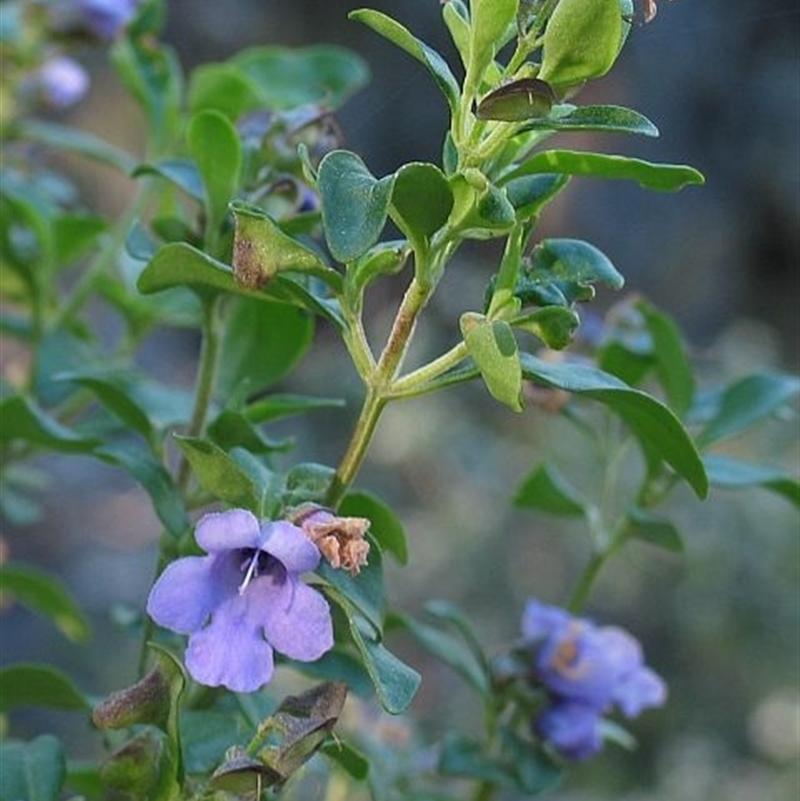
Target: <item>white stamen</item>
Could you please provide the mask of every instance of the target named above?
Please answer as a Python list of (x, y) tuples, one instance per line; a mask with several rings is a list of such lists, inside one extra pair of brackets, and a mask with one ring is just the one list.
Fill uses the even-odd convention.
[(260, 554), (260, 550), (256, 549), (254, 554), (251, 560), (244, 578), (238, 589), (239, 596), (243, 594), (252, 578), (257, 575), (257, 565)]

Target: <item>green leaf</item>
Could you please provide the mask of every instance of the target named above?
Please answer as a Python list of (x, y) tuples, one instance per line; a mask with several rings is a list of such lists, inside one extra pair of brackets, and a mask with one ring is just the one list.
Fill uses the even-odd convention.
[(80, 608), (56, 578), (30, 566), (10, 562), (0, 565), (0, 590), (11, 595), (20, 603), (30, 609), (47, 617), (68, 638), (75, 641), (83, 641), (88, 639), (90, 633), (88, 621)]
[(229, 452), (236, 448), (241, 448), (252, 454), (262, 454), (291, 449), (292, 439), (274, 440), (267, 437), (241, 412), (231, 409), (223, 409), (212, 422), (208, 425), (206, 433), (210, 439), (224, 450)]
[(66, 766), (62, 746), (59, 740), (51, 735), (43, 735), (27, 743), (16, 740), (5, 740), (0, 743), (0, 763), (2, 767), (0, 774), (0, 798), (4, 801), (58, 801), (66, 773)]
[(453, 732), (448, 732), (444, 737), (439, 758), (438, 770), (445, 775), (463, 777), (503, 787), (514, 786), (513, 767), (499, 758), (489, 755), (484, 744), (466, 736)]
[(509, 232), (516, 222), (515, 210), (509, 201), (504, 189), (493, 185), (481, 172), (475, 169), (469, 169), (461, 173), (455, 174), (449, 179), (454, 200), (450, 221), (451, 228), (457, 229), (463, 237), (483, 239), (490, 238)]
[(657, 137), (659, 133), (655, 125), (644, 116), (630, 109), (612, 105), (591, 105), (578, 107), (563, 106), (558, 109), (568, 109), (565, 113), (555, 114), (551, 116), (532, 120), (525, 124), (522, 130), (583, 131), (595, 131), (611, 133), (625, 133), (653, 137)]
[(516, 506), (534, 509), (550, 514), (568, 516), (587, 516), (590, 501), (575, 487), (552, 465), (541, 462), (525, 480), (515, 496), (513, 501)]
[(298, 506), (306, 502), (324, 504), (336, 471), (329, 466), (316, 463), (303, 463), (293, 466), (286, 475), (284, 480), (283, 507), (291, 507)]
[(234, 120), (251, 110), (257, 109), (260, 105), (260, 97), (259, 88), (250, 77), (235, 65), (224, 63), (200, 64), (191, 73), (188, 91), (188, 103), (192, 114), (204, 110), (215, 110)]
[(703, 457), (711, 486), (723, 489), (737, 489), (761, 487), (782, 496), (796, 506), (800, 506), (800, 481), (770, 466), (745, 462), (735, 458), (717, 454), (708, 454)]
[(163, 466), (142, 449), (125, 443), (110, 443), (94, 450), (94, 455), (103, 461), (119, 466), (138, 482), (147, 493), (153, 505), (153, 509), (167, 531), (176, 536), (185, 532), (189, 525), (183, 500), (171, 476)]
[(470, 13), (471, 17), (469, 47), (470, 58), (467, 67), (467, 73), (474, 80), (480, 80), (489, 66), (493, 61), (497, 52), (506, 42), (506, 35), (515, 23), (519, 0), (470, 0)]
[(351, 777), (357, 781), (363, 781), (368, 777), (370, 763), (362, 754), (347, 743), (337, 737), (335, 741), (328, 741), (320, 748), (320, 752), (324, 754), (338, 765)]
[(540, 213), (541, 209), (561, 191), (569, 182), (569, 175), (544, 173), (542, 174), (524, 175), (510, 179), (503, 185), (508, 199), (515, 211), (517, 219), (521, 221), (527, 221)]
[(470, 313), (461, 316), (460, 325), (462, 334), (470, 355), (474, 360), (491, 395), (515, 411), (521, 411), (522, 374), (517, 344), (511, 327), (505, 321), (491, 321), (481, 315)]
[(383, 13), (370, 9), (357, 9), (349, 13), (348, 17), (364, 24), (403, 50), (425, 66), (434, 78), (445, 97), (452, 113), (456, 113), (460, 100), (460, 90), (457, 82), (444, 58), (432, 48), (414, 36), (402, 25)]
[(400, 714), (408, 708), (421, 684), (421, 677), (419, 673), (390, 652), (378, 639), (361, 631), (356, 618), (348, 614), (348, 620), (353, 640), (363, 659), (365, 667), (373, 683), (379, 700), (384, 709), (391, 714)]
[(40, 143), (53, 148), (83, 156), (115, 168), (126, 174), (130, 174), (138, 163), (132, 155), (85, 131), (61, 124), (39, 120), (27, 119), (15, 125), (15, 132), (20, 138)]
[(469, 62), (470, 42), (471, 32), (468, 8), (461, 0), (452, 0), (442, 5), (443, 19), (461, 59), (462, 63), (465, 68)]
[(342, 408), (347, 404), (340, 398), (309, 396), (284, 393), (286, 394), (274, 394), (248, 405), (242, 412), (251, 423), (263, 423), (320, 409), (331, 408)]
[(207, 224), (208, 230), (215, 232), (219, 230), (226, 217), (228, 205), (238, 190), (243, 158), (239, 137), (232, 123), (222, 113), (212, 110), (205, 110), (196, 113), (189, 122), (186, 135), (189, 151), (197, 164), (205, 189), (205, 201), (208, 218)]
[(356, 154), (343, 150), (335, 150), (325, 156), (319, 166), (318, 185), (322, 207), (322, 218), (327, 244), (334, 258), (343, 263), (350, 262), (367, 252), (377, 241), (386, 222), (395, 179), (394, 174), (378, 180), (369, 171), (364, 163)]
[(67, 710), (86, 710), (90, 708), (90, 703), (85, 695), (66, 674), (54, 667), (47, 665), (21, 663), (7, 666), (0, 669), (0, 714), (6, 714), (11, 710), (19, 706), (31, 706)]
[(570, 86), (605, 74), (614, 63), (619, 52), (622, 39), (622, 15), (619, 0), (560, 0), (547, 23), (543, 39), (543, 57), (539, 75), (541, 79), (556, 86)]
[(141, 273), (137, 282), (138, 290), (144, 294), (149, 294), (176, 287), (185, 286), (202, 291), (229, 291), (234, 292), (238, 290), (233, 274), (229, 267), (186, 243), (170, 243), (161, 247)]
[(580, 239), (544, 239), (534, 248), (531, 258), (532, 269), (528, 275), (531, 280), (565, 281), (585, 285), (599, 282), (618, 291), (624, 284), (624, 279), (605, 254), (592, 245)]
[(713, 415), (697, 437), (698, 443), (703, 447), (717, 441), (735, 436), (762, 422), (776, 413), (800, 392), (800, 379), (788, 375), (772, 373), (762, 373), (746, 377), (733, 383), (720, 392), (712, 401), (714, 407)]
[(73, 382), (92, 390), (100, 402), (110, 411), (119, 417), (129, 428), (147, 437), (155, 431), (160, 431), (168, 427), (188, 422), (192, 408), (192, 396), (189, 392), (160, 384), (133, 370), (119, 370), (107, 367), (91, 367), (60, 373), (55, 376), (58, 380)]
[(108, 222), (103, 218), (98, 216), (85, 214), (64, 214), (56, 217), (53, 221), (53, 246), (56, 258), (61, 266), (68, 266), (84, 256), (98, 244), (98, 236), (108, 228)]
[(550, 306), (536, 309), (512, 320), (512, 325), (516, 328), (521, 328), (532, 333), (540, 339), (550, 348), (558, 350), (564, 349), (571, 344), (580, 323), (580, 318), (574, 310), (557, 306)]
[(655, 369), (669, 404), (679, 417), (683, 417), (692, 405), (695, 389), (694, 375), (677, 325), (668, 315), (662, 313), (650, 304), (640, 300), (635, 306), (642, 314), (651, 337)]
[(391, 202), (394, 220), (411, 241), (428, 238), (443, 226), (447, 220), (453, 207), (453, 196), (448, 182), (441, 170), (433, 164), (415, 162), (404, 165), (397, 171), (391, 198)]
[(405, 533), (401, 523), (391, 508), (374, 495), (361, 491), (354, 491), (347, 494), (336, 511), (343, 516), (363, 517), (371, 520), (370, 533), (380, 546), (381, 550), (391, 552), (399, 563), (404, 565), (407, 563), (408, 555)]
[(245, 508), (255, 512), (258, 510), (258, 491), (249, 475), (224, 451), (209, 441), (201, 438), (175, 435), (176, 443), (189, 462), (200, 484), (205, 491), (234, 507)]
[(0, 401), (0, 419), (3, 423), (0, 427), (0, 442), (10, 442), (18, 440), (60, 452), (89, 452), (98, 444), (97, 440), (84, 437), (62, 425), (48, 415), (31, 400), (20, 395), (14, 395)]
[(150, 38), (118, 37), (110, 52), (111, 60), (121, 81), (141, 107), (148, 121), (149, 129), (157, 142), (164, 143), (171, 141), (177, 131), (182, 91), (183, 78), (179, 62), (173, 50), (163, 44), (154, 47)]
[(153, 175), (163, 178), (181, 190), (189, 197), (201, 203), (205, 197), (205, 189), (202, 177), (196, 162), (184, 159), (172, 158), (160, 160), (154, 163), (146, 163), (139, 165), (133, 173), (133, 177), (137, 177)]
[(607, 405), (624, 420), (645, 449), (666, 462), (689, 483), (699, 497), (705, 497), (708, 490), (708, 481), (702, 461), (692, 440), (677, 418), (668, 408), (646, 393), (628, 386), (613, 376), (588, 366), (570, 363), (551, 363), (529, 354), (522, 354), (520, 360), (525, 378), (597, 400)]
[(683, 551), (683, 543), (679, 531), (671, 521), (652, 515), (640, 509), (632, 509), (628, 515), (630, 536), (675, 553)]
[(449, 666), (473, 689), (481, 696), (488, 696), (491, 686), (491, 680), (483, 665), (476, 659), (474, 653), (457, 638), (438, 627), (431, 626), (406, 615), (394, 613), (391, 618), (391, 626), (398, 625), (408, 630), (423, 648), (435, 657)]
[(252, 298), (239, 297), (233, 300), (233, 308), (229, 308), (225, 319), (215, 391), (218, 397), (225, 398), (232, 392), (244, 388), (248, 395), (260, 391), (276, 383), (298, 363), (312, 342), (315, 324), (314, 317), (306, 312), (288, 304)]
[(370, 77), (367, 65), (359, 55), (345, 48), (333, 45), (321, 44), (302, 48), (266, 47), (254, 47), (243, 50), (230, 61), (249, 77), (259, 92), (259, 107), (273, 110), (290, 109), (309, 104), (322, 104), (328, 109), (336, 109), (349, 97), (367, 83)]
[(514, 168), (511, 172), (504, 176), (504, 181), (511, 181), (520, 177), (543, 173), (558, 173), (564, 175), (576, 175), (596, 177), (605, 179), (632, 180), (647, 188), (660, 191), (676, 191), (690, 184), (703, 184), (705, 180), (701, 173), (689, 166), (681, 165), (651, 163), (643, 160), (616, 155), (566, 150), (550, 150), (537, 153)]

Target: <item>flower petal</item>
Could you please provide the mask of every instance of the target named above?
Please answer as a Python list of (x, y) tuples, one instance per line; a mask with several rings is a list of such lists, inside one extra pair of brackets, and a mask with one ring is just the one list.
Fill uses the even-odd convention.
[(160, 576), (151, 590), (147, 604), (147, 612), (156, 623), (178, 633), (187, 634), (198, 631), (217, 605), (235, 589), (239, 573), (234, 559), (217, 556), (196, 557), (181, 558), (170, 564)]
[(573, 619), (567, 611), (561, 608), (544, 604), (531, 597), (527, 602), (524, 610), (521, 627), (524, 637), (534, 641), (552, 636), (556, 632), (568, 626)]
[(267, 639), (276, 650), (293, 659), (310, 662), (319, 658), (333, 646), (333, 629), (330, 607), (321, 594), (305, 584), (290, 577), (283, 586), (270, 585), (265, 577), (255, 582), (252, 587), (253, 595), (258, 597), (259, 617)]
[(191, 636), (185, 657), (186, 666), (191, 676), (200, 683), (209, 686), (224, 686), (235, 692), (253, 692), (271, 680), (274, 669), (273, 650), (264, 639), (260, 629), (252, 625), (251, 593), (249, 591), (243, 595), (235, 594), (215, 610), (210, 625)]
[(557, 702), (545, 708), (536, 720), (535, 727), (540, 736), (545, 740), (564, 758), (577, 761), (586, 759), (600, 751), (602, 746), (602, 738), (600, 732), (600, 719), (596, 710), (583, 704), (570, 702)]
[(629, 718), (637, 717), (643, 709), (662, 705), (666, 702), (667, 690), (665, 682), (655, 673), (647, 667), (642, 667), (634, 672), (618, 685), (615, 694), (615, 700), (625, 716)]
[(207, 514), (198, 521), (195, 532), (195, 536), (198, 543), (205, 551), (211, 553), (235, 549), (260, 547), (261, 529), (258, 519), (249, 511), (241, 509), (235, 509), (223, 512)]
[(258, 547), (276, 557), (286, 568), (289, 572), (301, 573), (315, 569), (319, 563), (320, 555), (319, 550), (308, 538), (302, 529), (286, 521), (266, 522), (262, 528)]

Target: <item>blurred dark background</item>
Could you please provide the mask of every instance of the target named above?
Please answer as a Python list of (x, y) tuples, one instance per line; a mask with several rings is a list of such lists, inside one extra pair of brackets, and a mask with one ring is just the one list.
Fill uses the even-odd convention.
[[(542, 234), (583, 238), (604, 249), (627, 279), (626, 291), (644, 294), (677, 318), (706, 377), (729, 378), (759, 370), (799, 368), (800, 356), (800, 11), (796, 0), (662, 0), (655, 22), (634, 29), (616, 69), (579, 99), (628, 105), (647, 115), (662, 131), (658, 141), (576, 135), (561, 143), (692, 165), (704, 172), (708, 184), (665, 196), (620, 183), (577, 180), (544, 217)], [(601, 579), (589, 604), (592, 615), (627, 626), (642, 639), (651, 664), (669, 680), (672, 698), (666, 711), (648, 714), (634, 726), (642, 748), (632, 755), (612, 748), (605, 757), (583, 768), (553, 797), (563, 801), (788, 801), (797, 797), (800, 724), (798, 581), (800, 577), (797, 515), (785, 502), (761, 491), (715, 495), (703, 505), (679, 490), (668, 507), (685, 534), (686, 554), (680, 558), (635, 545)], [(529, 594), (554, 603), (563, 602), (589, 551), (580, 530), (509, 508), (510, 500), (526, 472), (547, 457), (590, 493), (599, 468), (568, 424), (535, 410), (519, 417), (489, 403), (478, 386), (411, 402), (387, 411), (361, 482), (399, 507), (412, 549), (409, 567), (390, 571), (391, 599), (414, 613), (428, 597), (445, 597), (464, 605), (491, 653), (515, 638), (522, 605)], [(59, 458), (47, 463), (53, 477), (42, 523), (31, 529), (4, 532), (13, 555), (54, 569), (90, 609), (96, 633), (88, 648), (60, 643), (47, 625), (16, 608), (3, 619), (3, 660), (55, 660), (91, 691), (105, 693), (133, 679), (138, 645), (112, 622), (113, 607), (141, 608), (150, 584), (158, 525), (143, 496), (120, 475), (93, 463)], [(350, 149), (359, 152), (377, 176), (409, 160), (439, 160), (445, 106), (423, 67), (345, 16), (356, 2), (228, 0), (224, 3), (170, 2), (168, 36), (186, 67), (227, 57), (247, 45), (333, 42), (361, 52), (374, 73), (371, 85), (348, 103), (339, 118)], [(315, 415), (298, 435), (296, 458), (337, 463), (361, 392), (330, 330), (320, 325), (318, 342), (285, 389), (348, 397), (349, 411)], [(421, 333), (422, 348), (449, 346), (459, 313), (477, 306), (496, 254), (490, 244), (465, 250), (456, 277), (458, 297), (444, 286)], [(413, 708), (434, 740), (448, 722), (474, 728), (479, 712), (448, 669), (428, 663), (421, 695)], [(75, 112), (76, 122), (134, 147), (139, 138), (137, 114), (119, 101), (112, 77), (99, 73), (91, 97)], [(797, 420), (771, 423), (733, 445), (737, 454), (798, 471)], [(435, 0), (375, 2), (449, 57), (453, 52)], [(174, 335), (148, 346), (144, 357), (157, 373), (191, 381), (192, 340)], [(79, 176), (97, 206), (112, 211), (122, 206), (130, 187), (89, 172)], [(84, 726), (63, 717), (45, 722), (68, 733), (80, 756), (98, 748)], [(391, 288), (374, 300), (374, 330), (382, 330), (395, 298)], [(411, 643), (398, 643), (406, 659), (422, 666), (424, 657)], [(45, 719), (31, 715), (19, 722), (22, 734), (35, 732)], [(604, 293), (599, 307), (616, 301)]]

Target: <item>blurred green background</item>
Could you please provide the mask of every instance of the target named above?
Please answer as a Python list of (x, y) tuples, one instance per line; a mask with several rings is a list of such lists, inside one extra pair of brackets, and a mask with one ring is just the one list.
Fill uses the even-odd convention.
[[(707, 186), (659, 196), (632, 186), (576, 180), (543, 220), (542, 235), (583, 237), (605, 251), (628, 280), (627, 292), (642, 293), (679, 319), (704, 382), (769, 369), (797, 370), (800, 363), (800, 11), (795, 0), (662, 0), (655, 22), (635, 29), (613, 74), (590, 88), (580, 100), (630, 105), (650, 117), (662, 131), (659, 141), (574, 136), (568, 144), (693, 165), (706, 174)], [(800, 769), (800, 638), (798, 517), (786, 502), (764, 492), (716, 493), (704, 504), (680, 489), (668, 506), (685, 535), (685, 555), (667, 555), (645, 545), (632, 545), (600, 579), (587, 610), (601, 620), (625, 625), (642, 640), (649, 662), (668, 680), (672, 697), (665, 710), (648, 713), (633, 726), (641, 747), (633, 754), (609, 747), (603, 757), (582, 767), (551, 797), (563, 801), (790, 801), (798, 796)], [(475, 385), (388, 409), (360, 482), (398, 507), (412, 551), (408, 568), (390, 570), (391, 602), (414, 613), (432, 596), (456, 601), (468, 612), (490, 653), (500, 652), (516, 636), (523, 603), (528, 595), (563, 604), (589, 550), (579, 528), (511, 508), (510, 501), (527, 472), (547, 457), (588, 493), (594, 492), (599, 467), (587, 445), (563, 419), (532, 407), (520, 417), (496, 405)], [(58, 458), (45, 464), (52, 477), (41, 522), (32, 528), (2, 532), (9, 554), (53, 569), (86, 606), (94, 621), (94, 637), (87, 647), (58, 641), (47, 625), (15, 607), (2, 620), (3, 662), (53, 660), (88, 690), (102, 695), (133, 679), (139, 644), (113, 621), (118, 612), (141, 607), (149, 589), (159, 528), (144, 496), (121, 475), (87, 460)], [(349, 146), (380, 176), (407, 160), (438, 160), (446, 112), (427, 74), (407, 57), (345, 17), (354, 2), (298, 0), (227, 0), (223, 3), (170, 2), (168, 36), (186, 66), (224, 58), (247, 45), (333, 42), (357, 49), (369, 62), (374, 80), (339, 116)], [(331, 330), (320, 324), (315, 347), (284, 389), (347, 397), (349, 409), (310, 416), (304, 430), (280, 429), (298, 437), (293, 459), (337, 463), (357, 408), (360, 389)], [(453, 341), (460, 312), (478, 305), (497, 253), (488, 243), (464, 250), (420, 330), (420, 350), (435, 352)], [(480, 711), (455, 675), (401, 639), (397, 650), (424, 673), (424, 685), (412, 709), (431, 744), (451, 723), (474, 730)], [(73, 112), (72, 121), (134, 148), (140, 139), (139, 121), (98, 59), (92, 95)], [(768, 461), (798, 473), (797, 417), (770, 423), (731, 446), (738, 456)], [(179, 331), (148, 342), (141, 359), (158, 377), (191, 385), (195, 341)], [(375, 2), (445, 53), (451, 53), (437, 0)], [(73, 757), (96, 754), (101, 743), (82, 720), (31, 713), (12, 720), (21, 736), (47, 728), (65, 734)], [(123, 206), (131, 186), (102, 170), (75, 164), (76, 175), (94, 206), (111, 213)], [(371, 329), (383, 332), (402, 287), (389, 283), (371, 302)], [(599, 310), (619, 299), (601, 292)], [(633, 449), (628, 469), (639, 469)]]

